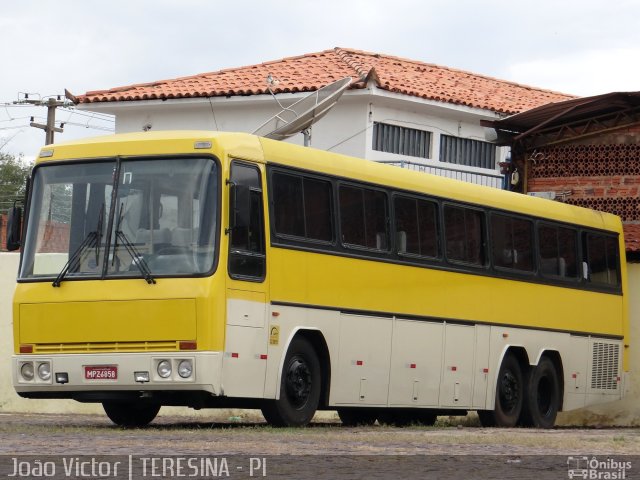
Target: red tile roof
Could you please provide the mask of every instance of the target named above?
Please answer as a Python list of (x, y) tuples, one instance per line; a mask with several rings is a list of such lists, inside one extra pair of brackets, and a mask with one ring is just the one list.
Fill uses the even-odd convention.
[(331, 82), (347, 76), (355, 78), (350, 88), (363, 88), (367, 80), (373, 80), (379, 88), (392, 92), (438, 101), (509, 114), (516, 113), (546, 104), (576, 98), (569, 95), (522, 85), (469, 72), (392, 56), (349, 49), (336, 48), (329, 50), (248, 66), (228, 69), (186, 77), (89, 92), (76, 98), (78, 103), (130, 101), (200, 97), (255, 95), (268, 93), (266, 79), (269, 74), (279, 81), (273, 93), (284, 93), (314, 91)]

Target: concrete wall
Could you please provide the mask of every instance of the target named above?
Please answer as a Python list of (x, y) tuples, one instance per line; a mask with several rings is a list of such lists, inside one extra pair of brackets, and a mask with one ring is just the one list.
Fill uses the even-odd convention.
[[(18, 264), (19, 255), (14, 253), (0, 253), (0, 412), (77, 413), (102, 413), (101, 406), (82, 404), (68, 400), (34, 400), (22, 399), (14, 392), (11, 381), (10, 360), (13, 350), (12, 317), (12, 300)], [(631, 374), (628, 397), (621, 401), (561, 414), (558, 423), (568, 425), (640, 425), (640, 405), (637, 400), (640, 395), (640, 296), (629, 294), (631, 326)], [(629, 264), (629, 292), (637, 292), (640, 288), (640, 264)], [(163, 414), (194, 414), (194, 410), (186, 409), (163, 409)], [(206, 416), (214, 414), (205, 410), (199, 415)]]
[(63, 413), (90, 413), (102, 411), (99, 407), (94, 405), (85, 405), (69, 400), (29, 400), (20, 398), (13, 389), (11, 377), (11, 356), (13, 352), (12, 313), (12, 299), (16, 282), (19, 254), (13, 253), (0, 252), (0, 411), (5, 412)]

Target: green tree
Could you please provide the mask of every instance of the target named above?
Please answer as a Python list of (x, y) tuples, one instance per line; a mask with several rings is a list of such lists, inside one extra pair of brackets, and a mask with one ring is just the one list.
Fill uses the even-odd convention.
[(16, 157), (10, 154), (0, 152), (0, 211), (4, 212), (13, 205), (16, 200), (21, 201), (24, 196), (26, 184), (26, 179), (31, 171), (32, 165), (30, 162), (26, 162), (20, 157)]

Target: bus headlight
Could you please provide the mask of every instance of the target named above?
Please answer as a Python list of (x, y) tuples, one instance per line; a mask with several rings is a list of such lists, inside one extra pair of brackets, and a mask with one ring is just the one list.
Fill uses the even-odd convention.
[(20, 369), (20, 373), (23, 379), (27, 381), (32, 381), (34, 378), (34, 367), (33, 363), (29, 362), (26, 362), (21, 365)]
[(170, 377), (172, 371), (171, 364), (168, 360), (162, 360), (158, 363), (157, 367), (157, 371), (158, 375), (162, 378), (166, 378)]
[(48, 381), (51, 377), (51, 367), (49, 362), (44, 362), (39, 364), (37, 369), (38, 375), (39, 378), (43, 381)]
[(178, 366), (178, 373), (180, 377), (185, 379), (191, 377), (191, 376), (193, 372), (193, 366), (191, 360), (181, 360)]

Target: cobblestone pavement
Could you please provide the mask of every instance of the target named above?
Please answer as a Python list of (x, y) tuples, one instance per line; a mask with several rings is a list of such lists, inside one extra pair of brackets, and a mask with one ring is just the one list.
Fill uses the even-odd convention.
[[(112, 425), (104, 415), (59, 415), (2, 413), (0, 417), (0, 455), (6, 463), (14, 456), (72, 455), (85, 456), (145, 456), (149, 457), (202, 456), (228, 457), (249, 461), (249, 457), (269, 458), (279, 474), (271, 478), (391, 478), (400, 476), (406, 478), (497, 478), (496, 468), (506, 469), (525, 468), (512, 478), (567, 478), (567, 463), (572, 458), (588, 459), (629, 458), (638, 464), (633, 471), (625, 472), (625, 478), (637, 478), (630, 473), (640, 473), (640, 428), (559, 429), (547, 430), (523, 429), (491, 429), (475, 427), (421, 427), (395, 428), (375, 425), (370, 427), (347, 428), (331, 420), (296, 429), (274, 429), (261, 422), (239, 423), (240, 419), (234, 417), (214, 422), (197, 417), (159, 416), (148, 428), (127, 430)], [(371, 472), (360, 475), (367, 468), (381, 474), (377, 477)], [(436, 477), (424, 476), (425, 472), (432, 472)], [(400, 465), (404, 469), (401, 476), (397, 470)], [(498, 474), (503, 478), (511, 478), (506, 474)]]

